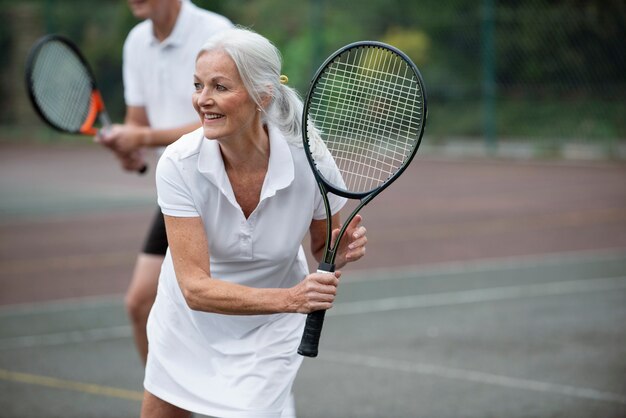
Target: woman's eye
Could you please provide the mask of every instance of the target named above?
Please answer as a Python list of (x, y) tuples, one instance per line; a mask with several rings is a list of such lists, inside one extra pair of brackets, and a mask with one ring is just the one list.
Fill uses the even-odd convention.
[(194, 87), (196, 91), (200, 91), (202, 90), (202, 86), (201, 83), (195, 82), (194, 85)]
[(216, 90), (221, 91), (225, 91), (227, 90), (226, 87), (220, 84), (217, 84), (216, 86)]

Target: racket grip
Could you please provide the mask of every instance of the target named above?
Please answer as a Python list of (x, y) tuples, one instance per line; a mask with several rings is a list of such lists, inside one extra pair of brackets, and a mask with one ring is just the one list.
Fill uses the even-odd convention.
[(298, 354), (308, 357), (316, 357), (318, 354), (318, 348), (326, 310), (320, 310), (308, 314), (302, 338), (298, 350)]
[[(304, 330), (300, 344), (297, 351), (300, 355), (308, 357), (316, 357), (318, 354), (318, 348), (326, 310), (320, 310), (309, 313), (307, 317)], [(335, 268), (334, 264), (330, 264), (323, 262), (319, 265), (317, 272), (326, 273), (334, 272)]]

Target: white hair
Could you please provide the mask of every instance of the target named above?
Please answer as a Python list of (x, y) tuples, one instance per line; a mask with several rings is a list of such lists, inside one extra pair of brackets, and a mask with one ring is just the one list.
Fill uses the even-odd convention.
[[(251, 30), (241, 27), (235, 27), (218, 33), (210, 38), (203, 46), (199, 52), (198, 57), (205, 52), (217, 50), (224, 51), (233, 59), (243, 83), (254, 102), (264, 113), (264, 121), (269, 122), (278, 127), (289, 141), (301, 143), (301, 119), (303, 108), (302, 99), (296, 90), (280, 82), (282, 60), (279, 50), (267, 39)], [(266, 107), (262, 105), (263, 99), (268, 96), (272, 99)]]

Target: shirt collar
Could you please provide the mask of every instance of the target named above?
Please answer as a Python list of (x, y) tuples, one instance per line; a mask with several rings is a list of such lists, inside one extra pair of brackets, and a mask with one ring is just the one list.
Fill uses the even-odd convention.
[[(276, 192), (289, 186), (294, 181), (294, 165), (289, 144), (280, 130), (270, 124), (268, 127), (270, 147), (270, 153), (267, 171), (260, 198), (261, 201), (276, 194)], [(203, 137), (200, 146), (197, 169), (214, 184), (229, 198), (235, 198), (232, 196), (232, 190), (228, 181), (218, 142), (213, 140), (209, 140)]]
[(173, 29), (169, 36), (160, 43), (154, 35), (154, 30), (151, 22), (151, 45), (156, 46), (160, 46), (163, 48), (170, 46), (174, 46), (181, 45), (186, 37), (186, 31), (191, 29), (190, 14), (191, 13), (189, 9), (192, 5), (188, 0), (180, 0), (181, 7)]
[(269, 124), (268, 130), (270, 141), (270, 154), (268, 168), (261, 196), (261, 201), (265, 198), (273, 196), (276, 192), (289, 186), (294, 181), (294, 165), (290, 149), (286, 139), (279, 129)]

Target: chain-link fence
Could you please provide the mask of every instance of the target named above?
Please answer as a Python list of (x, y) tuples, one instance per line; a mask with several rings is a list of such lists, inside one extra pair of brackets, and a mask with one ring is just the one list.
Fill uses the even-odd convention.
[(428, 129), (436, 141), (445, 142), (454, 139), (483, 138), (488, 148), (523, 142), (534, 146), (532, 152), (542, 154), (560, 153), (567, 147), (572, 150), (583, 145), (594, 144), (599, 152), (608, 156), (618, 154), (620, 142), (626, 140), (626, 48), (622, 45), (626, 35), (626, 3), (610, 2), (559, 2), (547, 0), (523, 1), (482, 0), (475, 2), (466, 9), (443, 13), (433, 12), (424, 18), (431, 43), (428, 60), (424, 66), (424, 74), (431, 91), (432, 115)]
[[(284, 54), (285, 67), (293, 84), (304, 94), (312, 73), (324, 57), (344, 44), (361, 39), (385, 40), (404, 50), (413, 58), (422, 71), (429, 95), (430, 110), (426, 145), (477, 144), (489, 152), (517, 144), (530, 145), (532, 155), (558, 155), (567, 147), (592, 145), (605, 157), (623, 157), (621, 149), (626, 138), (626, 6), (623, 0), (449, 0), (362, 0), (355, 9), (353, 0), (245, 0), (211, 1), (193, 0), (198, 4), (224, 14), (237, 23), (252, 27), (274, 41)], [(123, 113), (121, 74), (121, 44), (129, 28), (136, 24), (123, 1), (22, 0), (18, 1), (0, 0), (3, 25), (0, 34), (3, 53), (0, 65), (0, 100), (3, 110), (0, 120), (4, 127), (37, 125), (24, 93), (22, 70), (27, 49), (38, 36), (50, 31), (68, 34), (81, 45), (92, 62), (112, 114), (119, 119)]]

